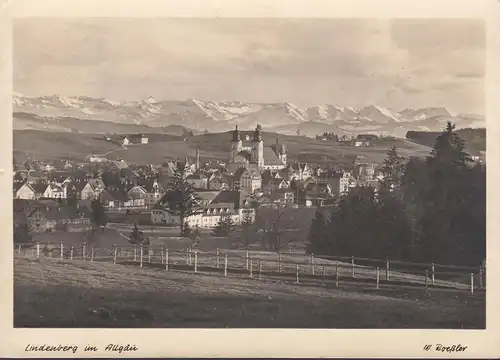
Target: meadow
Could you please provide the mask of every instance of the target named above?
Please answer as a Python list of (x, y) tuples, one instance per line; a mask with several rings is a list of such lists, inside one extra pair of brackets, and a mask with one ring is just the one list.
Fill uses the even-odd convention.
[[(60, 133), (40, 131), (14, 130), (14, 155), (18, 161), (24, 161), (27, 157), (47, 160), (69, 158), (83, 160), (87, 155), (110, 153), (106, 156), (111, 159), (122, 158), (130, 163), (143, 164), (160, 164), (170, 159), (182, 159), (186, 157), (195, 158), (196, 150), (199, 147), (202, 162), (214, 159), (227, 161), (230, 137), (230, 133), (206, 134), (190, 137), (184, 142), (180, 137), (163, 135), (148, 144), (127, 146), (127, 150), (104, 139), (102, 135), (93, 134)], [(275, 143), (276, 138), (287, 147), (289, 162), (297, 160), (304, 162), (323, 164), (338, 163), (351, 164), (357, 156), (364, 156), (367, 161), (379, 163), (385, 158), (387, 150), (392, 146), (397, 146), (401, 156), (425, 156), (429, 153), (430, 148), (405, 139), (380, 140), (369, 147), (357, 147), (299, 136), (289, 136), (272, 133), (264, 133), (265, 146), (270, 146)]]

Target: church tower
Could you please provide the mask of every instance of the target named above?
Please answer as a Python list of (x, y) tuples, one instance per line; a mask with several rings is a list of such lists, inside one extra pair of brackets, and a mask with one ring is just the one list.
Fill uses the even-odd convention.
[(242, 142), (238, 128), (237, 124), (236, 127), (232, 134), (232, 139), (230, 145), (229, 163), (234, 163), (236, 159), (237, 154), (241, 152), (242, 150)]
[(257, 166), (259, 169), (264, 167), (263, 144), (263, 139), (260, 125), (257, 125), (257, 126), (253, 134), (252, 144), (252, 148), (251, 153), (252, 161), (257, 164)]

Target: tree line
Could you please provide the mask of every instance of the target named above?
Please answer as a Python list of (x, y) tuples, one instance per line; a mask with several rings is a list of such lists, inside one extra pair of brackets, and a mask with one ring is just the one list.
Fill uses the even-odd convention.
[(395, 259), (408, 261), (477, 266), (485, 259), (486, 245), (486, 166), (473, 162), (464, 150), (466, 145), (455, 130), (455, 126), (448, 122), (447, 127), (437, 136), (433, 149), (426, 158), (402, 158), (394, 146), (390, 149), (381, 167), (383, 178), (378, 189), (358, 186), (341, 198), (333, 209), (328, 211), (318, 208), (310, 227), (308, 251), (317, 254)]

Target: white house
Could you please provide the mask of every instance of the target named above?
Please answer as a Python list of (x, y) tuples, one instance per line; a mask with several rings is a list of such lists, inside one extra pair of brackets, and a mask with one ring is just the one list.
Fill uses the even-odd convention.
[(66, 191), (66, 187), (63, 187), (58, 185), (54, 183), (49, 183), (46, 188), (46, 189), (43, 194), (44, 199), (45, 198), (60, 199), (65, 199), (67, 196)]

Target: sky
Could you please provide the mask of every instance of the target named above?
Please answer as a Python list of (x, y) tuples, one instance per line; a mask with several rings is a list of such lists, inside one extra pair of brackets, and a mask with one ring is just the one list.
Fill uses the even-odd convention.
[(398, 109), (443, 106), (453, 111), (484, 114), (485, 40), (485, 25), (482, 20), (466, 19), (344, 19), (211, 18), (200, 19), (178, 18), (26, 18), (14, 22), (14, 90), (29, 96), (51, 95), (105, 97), (112, 100), (140, 100), (152, 96), (159, 100), (183, 100), (194, 98), (204, 101), (232, 100), (254, 102), (288, 101), (302, 107), (326, 104), (360, 107), (373, 104)]

